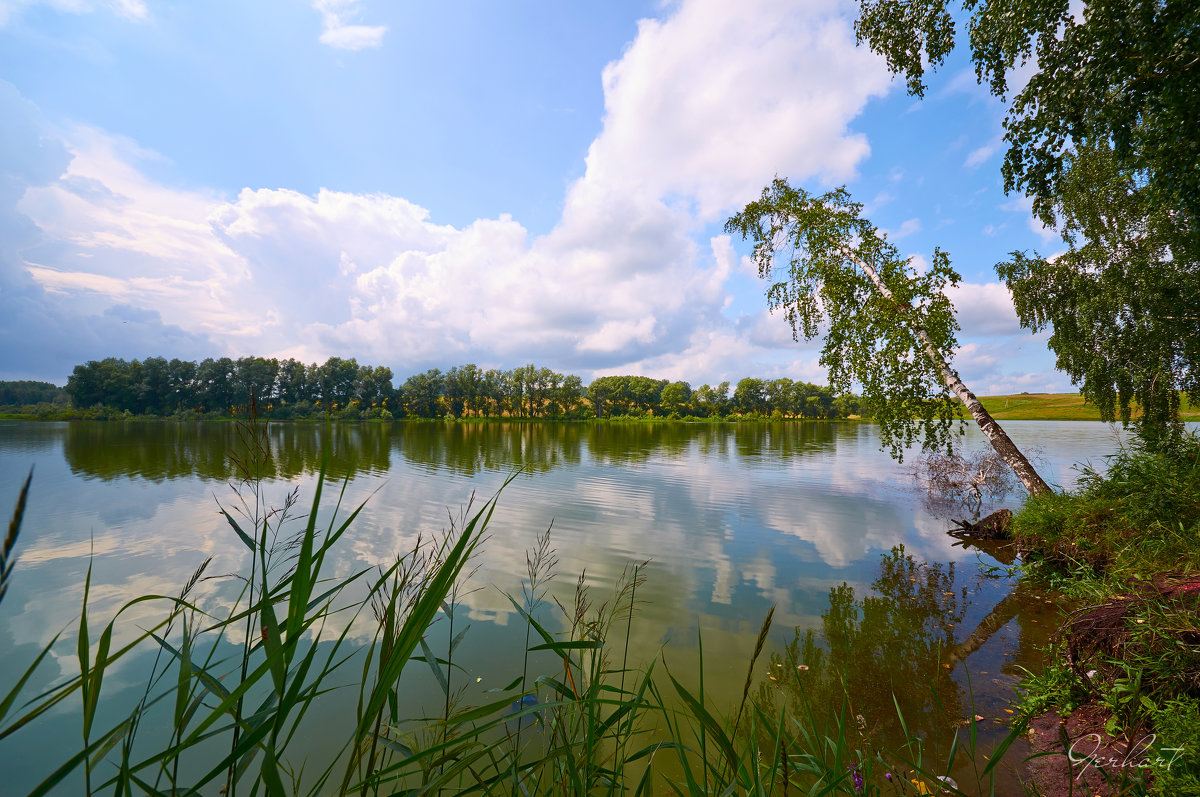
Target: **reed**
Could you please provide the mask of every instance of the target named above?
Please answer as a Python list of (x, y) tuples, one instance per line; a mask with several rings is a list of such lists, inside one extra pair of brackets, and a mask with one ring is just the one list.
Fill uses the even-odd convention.
[(33, 475), (32, 467), (24, 482), (6, 532), (3, 544), (0, 548), (0, 602), (4, 598), (15, 562), (15, 549)]
[[(277, 510), (269, 509), (253, 461), (271, 455), (250, 427), (246, 479), (235, 485), (236, 507), (221, 512), (248, 555), (248, 573), (238, 575), (241, 597), (219, 616), (196, 598), (197, 586), (211, 578), (202, 564), (177, 594), (137, 596), (106, 622), (93, 645), (89, 574), (84, 584), (75, 646), (79, 672), (38, 694), (24, 695), (26, 684), (60, 642), (56, 635), (0, 701), (0, 744), (69, 699), (80, 700), (81, 740), (31, 793), (63, 791), (125, 795), (229, 794), (262, 795), (499, 794), (635, 795), (650, 794), (963, 794), (943, 778), (959, 749), (951, 749), (951, 762), (935, 767), (923, 757), (923, 741), (912, 734), (901, 748), (880, 749), (856, 731), (851, 696), (833, 712), (808, 700), (775, 708), (755, 698), (750, 687), (769, 640), (773, 611), (768, 613), (755, 640), (740, 701), (727, 716), (704, 691), (704, 639), (699, 639), (700, 690), (693, 692), (657, 661), (630, 662), (630, 636), (648, 563), (628, 567), (604, 600), (595, 600), (582, 573), (567, 603), (546, 601), (557, 564), (548, 528), (527, 555), (527, 579), (521, 598), (508, 598), (524, 626), (525, 652), (514, 680), (470, 705), (456, 652), (469, 631), (458, 614), (500, 494), (451, 518), (441, 537), (422, 537), (386, 565), (331, 579), (325, 571), (332, 552), (354, 523), (363, 505), (343, 512), (346, 482), (327, 513), (322, 505), (328, 490), (323, 467), (306, 514), (298, 515), (294, 493)], [(105, 675), (135, 652), (154, 652), (154, 664), (136, 704), (103, 712)], [(296, 752), (297, 742), (324, 731), (308, 720), (317, 698), (340, 701), (353, 722), (319, 760)], [(438, 684), (433, 716), (415, 719), (402, 716), (409, 667), (426, 668)], [(131, 607), (149, 602), (162, 604), (162, 618), (118, 647), (118, 625)], [(348, 632), (361, 620), (373, 629), (367, 644), (351, 644)], [(985, 793), (997, 758), (976, 772), (975, 793)], [(804, 694), (797, 661), (784, 668)], [(5, 566), (11, 568), (13, 544), (5, 543)], [(19, 526), (28, 481), (13, 521)], [(432, 634), (435, 622), (445, 622), (445, 634)], [(624, 641), (619, 657), (609, 644)]]

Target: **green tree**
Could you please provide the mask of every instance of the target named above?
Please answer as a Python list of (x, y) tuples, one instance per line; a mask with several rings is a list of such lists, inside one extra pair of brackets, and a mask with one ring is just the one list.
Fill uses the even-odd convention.
[(852, 394), (842, 394), (835, 399), (833, 403), (833, 411), (836, 417), (847, 418), (852, 415), (858, 415), (860, 411), (859, 401), (857, 397)]
[[(957, 322), (944, 290), (960, 281), (945, 252), (936, 249), (927, 272), (918, 275), (867, 219), (843, 188), (815, 197), (777, 177), (756, 201), (728, 220), (724, 230), (754, 240), (753, 257), (761, 277), (772, 280), (766, 296), (772, 309), (782, 309), (796, 337), (815, 338), (823, 321), (829, 322), (820, 361), (828, 370), (833, 389), (847, 393), (854, 382), (862, 385), (864, 402), (878, 424), (883, 442), (897, 458), (918, 439), (926, 449), (950, 448), (957, 411), (953, 396), (961, 400), (996, 450), (1031, 493), (1048, 492), (1050, 488), (950, 366), (949, 359), (956, 344)], [(790, 255), (780, 269), (776, 259), (777, 246)]]
[(593, 380), (587, 388), (587, 396), (592, 405), (596, 418), (602, 418), (610, 412), (610, 402), (616, 390), (616, 385), (613, 377), (600, 377)]
[(277, 386), (278, 397), (281, 403), (288, 405), (294, 405), (303, 401), (308, 401), (312, 399), (310, 389), (307, 383), (307, 373), (308, 369), (305, 364), (294, 359), (290, 359), (280, 362), (278, 371)]
[(796, 415), (794, 399), (795, 384), (788, 378), (784, 377), (763, 382), (764, 396), (769, 412), (777, 411), (786, 416), (792, 416)]
[(684, 381), (677, 381), (663, 387), (660, 396), (661, 407), (664, 412), (683, 414), (690, 412), (692, 392), (690, 385)]
[(533, 366), (529, 365), (516, 368), (505, 372), (505, 393), (510, 414), (515, 417), (532, 417), (529, 400), (530, 384), (532, 376)]
[(1065, 0), (862, 0), (857, 36), (886, 57), (891, 71), (906, 76), (910, 93), (923, 94), (925, 69), (940, 66), (956, 45), (955, 7), (971, 14), (966, 28), (977, 76), (995, 95), (1008, 100), (1010, 70), (1036, 58), (1037, 71), (1011, 98), (1005, 124), (1008, 148), (1003, 167), (1005, 191), (1021, 191), (1032, 198), (1034, 211), (1046, 225), (1062, 225), (1068, 254), (1054, 259), (1018, 253), (997, 268), (1012, 291), (1021, 323), (1030, 328), (1054, 327), (1050, 345), (1059, 363), (1107, 419), (1129, 420), (1133, 400), (1143, 409), (1143, 430), (1177, 426), (1178, 389), (1200, 402), (1200, 349), (1194, 329), (1200, 320), (1200, 69), (1200, 5), (1192, 0), (1092, 0), (1075, 16)]
[(1180, 219), (1171, 208), (1154, 204), (1140, 185), (1140, 176), (1123, 170), (1109, 147), (1101, 146), (1069, 154), (1070, 169), (1060, 183), (1059, 216), (1067, 251), (1052, 259), (1013, 251), (1010, 261), (997, 264), (997, 271), (1013, 290), (1014, 304), (1023, 323), (1034, 330), (1052, 327), (1049, 345), (1056, 352), (1058, 368), (1068, 373), (1105, 420), (1131, 421), (1131, 401), (1142, 409), (1140, 424), (1144, 437), (1178, 428), (1179, 390), (1186, 390), (1197, 404), (1200, 399), (1200, 261), (1176, 257), (1172, 242)]
[(402, 388), (408, 411), (413, 416), (428, 418), (441, 417), (442, 411), (440, 400), (444, 390), (444, 378), (440, 369), (430, 369), (428, 371), (410, 376), (404, 383)]
[(91, 407), (104, 401), (104, 396), (99, 361), (90, 361), (85, 364), (75, 366), (65, 388), (74, 406), (81, 408)]
[(584, 393), (581, 378), (577, 375), (567, 375), (562, 378), (557, 387), (555, 401), (566, 415), (572, 415), (577, 412)]
[(485, 412), (490, 416), (499, 417), (503, 415), (503, 407), (505, 378), (503, 372), (497, 369), (488, 369), (483, 375), (483, 382), (482, 389), (484, 397)]
[(207, 358), (200, 363), (197, 370), (197, 381), (203, 408), (211, 412), (227, 413), (238, 400), (235, 382), (235, 364), (228, 356), (217, 359)]
[(644, 412), (653, 412), (660, 406), (662, 389), (668, 384), (666, 380), (657, 380), (642, 376), (625, 377), (629, 399), (632, 405)]
[(746, 377), (739, 381), (734, 391), (733, 402), (738, 412), (743, 414), (756, 413), (764, 413), (769, 411), (766, 399), (764, 381), (753, 377)]
[(138, 403), (138, 411), (158, 415), (167, 413), (171, 407), (172, 392), (170, 380), (170, 368), (168, 360), (161, 357), (151, 357), (143, 361), (141, 379), (137, 387)]
[(19, 406), (37, 404), (43, 402), (61, 404), (67, 402), (68, 396), (63, 389), (51, 383), (47, 382), (20, 380), (22, 381), (0, 381), (0, 406)]
[(469, 407), (475, 391), (473, 379), (477, 370), (475, 365), (459, 366), (453, 367), (445, 374), (443, 393), (448, 403), (450, 413), (458, 418), (464, 415), (464, 408)]
[(345, 408), (354, 398), (358, 379), (359, 367), (355, 358), (346, 360), (336, 357), (330, 357), (318, 370), (317, 377), (321, 398), (328, 412), (336, 404), (338, 408)]
[(715, 387), (705, 384), (696, 389), (693, 396), (696, 411), (704, 417), (724, 417), (729, 411), (729, 392), (730, 384), (726, 381)]
[(548, 368), (538, 368), (531, 364), (527, 368), (528, 377), (527, 381), (530, 410), (530, 417), (536, 417), (554, 414), (556, 408), (548, 404), (555, 392), (557, 384), (561, 379), (561, 375)]
[(276, 381), (279, 369), (279, 362), (275, 359), (268, 359), (260, 357), (244, 357), (236, 361), (235, 395), (237, 403), (248, 403), (252, 394), (258, 404), (265, 407), (272, 401), (276, 394)]
[(187, 361), (174, 358), (168, 362), (168, 376), (170, 387), (170, 400), (168, 410), (177, 411), (183, 409), (194, 409), (197, 403), (196, 386), (197, 365), (195, 361)]
[(390, 368), (383, 366), (372, 367), (368, 365), (359, 366), (356, 384), (355, 397), (363, 409), (385, 407), (394, 400), (393, 372)]
[(85, 408), (99, 404), (121, 410), (141, 412), (141, 389), (142, 369), (140, 361), (128, 361), (112, 357), (99, 361), (90, 361), (84, 365), (76, 366), (65, 388), (75, 406)]

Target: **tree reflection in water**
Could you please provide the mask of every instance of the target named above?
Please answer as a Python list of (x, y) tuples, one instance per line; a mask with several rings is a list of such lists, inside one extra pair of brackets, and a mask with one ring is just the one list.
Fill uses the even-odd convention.
[(957, 630), (970, 604), (967, 587), (955, 588), (955, 564), (917, 562), (899, 546), (882, 557), (880, 577), (873, 583), (874, 594), (857, 598), (854, 588), (844, 584), (831, 590), (829, 608), (822, 616), (822, 634), (797, 628), (794, 637), (783, 652), (771, 655), (768, 673), (758, 689), (759, 704), (772, 716), (785, 706), (792, 717), (806, 717), (810, 709), (838, 714), (845, 706), (854, 725), (868, 737), (882, 744), (902, 742), (905, 736), (896, 710), (899, 705), (909, 732), (925, 737), (930, 730), (944, 728), (963, 714), (964, 696), (948, 664), (948, 656), (957, 646)]
[[(741, 461), (772, 459), (782, 461), (833, 452), (838, 434), (858, 433), (856, 428), (816, 422), (752, 423), (742, 424), (505, 422), (494, 421), (448, 423), (308, 422), (267, 422), (270, 457), (265, 476), (282, 480), (315, 475), (329, 449), (328, 476), (338, 479), (363, 472), (387, 473), (401, 461), (429, 472), (447, 471), (468, 476), (488, 471), (543, 473), (587, 460), (611, 466), (684, 456), (695, 447), (707, 458), (736, 456)], [(226, 480), (234, 476), (228, 453), (237, 449), (236, 424), (221, 421), (72, 422), (61, 432), (66, 460), (75, 474), (109, 480), (131, 476), (153, 481), (192, 477)]]
[[(879, 577), (873, 582), (870, 594), (860, 596), (847, 584), (832, 589), (820, 631), (798, 629), (783, 651), (772, 654), (755, 698), (766, 716), (776, 718), (783, 709), (794, 731), (836, 741), (844, 731), (846, 746), (864, 756), (881, 755), (902, 774), (910, 774), (894, 753), (901, 752), (907, 762), (918, 760), (937, 773), (945, 773), (956, 739), (958, 747), (950, 772), (968, 794), (998, 744), (1009, 735), (1006, 708), (1017, 666), (1038, 667), (1036, 651), (1049, 629), (1053, 601), (1025, 581), (1017, 582), (971, 629), (962, 626), (977, 592), (971, 587), (957, 585), (955, 563), (920, 563), (899, 546), (882, 557)], [(995, 672), (978, 671), (968, 679), (959, 666), (1015, 618), (1015, 648), (992, 660)], [(981, 789), (1017, 790), (1028, 747), (1019, 739), (1009, 749), (993, 783), (981, 781)], [(906, 744), (912, 739), (920, 739), (920, 750)]]

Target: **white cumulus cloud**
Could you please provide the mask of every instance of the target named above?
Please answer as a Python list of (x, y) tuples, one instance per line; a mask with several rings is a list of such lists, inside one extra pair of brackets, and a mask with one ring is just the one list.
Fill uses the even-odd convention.
[[(722, 313), (729, 302), (729, 279), (745, 279), (747, 267), (723, 235), (698, 243), (706, 226), (754, 196), (777, 173), (797, 183), (847, 180), (870, 150), (866, 138), (849, 126), (870, 98), (888, 90), (888, 73), (868, 51), (856, 47), (849, 21), (835, 2), (815, 2), (686, 0), (661, 19), (643, 21), (627, 51), (604, 69), (605, 114), (582, 176), (567, 187), (561, 219), (543, 236), (531, 236), (519, 220), (506, 215), (452, 227), (431, 217), (416, 198), (342, 192), (333, 187), (307, 194), (280, 187), (245, 188), (235, 196), (167, 187), (148, 178), (138, 164), (153, 156), (126, 140), (86, 127), (69, 132), (70, 164), (62, 175), (26, 189), (14, 212), (36, 224), (41, 242), (25, 251), (24, 277), (99, 314), (113, 307), (154, 308), (163, 322), (215, 342), (228, 353), (303, 357), (353, 356), (403, 372), (470, 361), (507, 367), (531, 360), (574, 372), (648, 372), (700, 381), (747, 373), (760, 358), (793, 360), (811, 377), (816, 352), (794, 350), (782, 318), (736, 324)], [(357, 25), (359, 4), (350, 0), (316, 0), (328, 35)], [(63, 353), (64, 363), (81, 362), (79, 353)]]
[(313, 6), (321, 15), (323, 31), (319, 39), (322, 43), (334, 48), (353, 51), (381, 46), (387, 26), (378, 25), (374, 26), (355, 23), (360, 11), (360, 0), (313, 0)]
[(751, 0), (737, 4), (714, 0), (692, 0), (666, 20), (642, 20), (636, 41), (620, 60), (606, 66), (603, 76), (606, 114), (604, 130), (590, 148), (587, 160), (587, 180), (661, 198), (678, 198), (694, 204), (699, 218), (708, 220), (753, 197), (773, 174), (838, 183), (854, 176), (856, 165), (870, 153), (867, 138), (847, 128), (872, 96), (881, 96), (891, 83), (877, 58), (865, 48), (856, 48), (850, 24), (834, 2), (789, 3), (778, 0)]
[(961, 337), (1001, 336), (1020, 335), (1022, 331), (1013, 304), (1011, 294), (1007, 287), (999, 282), (975, 283), (963, 282), (946, 291), (954, 307), (962, 329)]

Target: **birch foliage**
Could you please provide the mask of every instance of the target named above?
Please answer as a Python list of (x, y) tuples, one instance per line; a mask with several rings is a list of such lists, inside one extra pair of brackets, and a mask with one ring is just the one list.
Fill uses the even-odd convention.
[[(825, 331), (820, 363), (827, 368), (834, 392), (850, 392), (856, 382), (861, 387), (865, 411), (878, 423), (883, 444), (898, 460), (914, 442), (929, 450), (951, 449), (955, 435), (961, 433), (957, 403), (936, 364), (927, 355), (921, 329), (945, 361), (953, 352), (959, 327), (945, 291), (961, 281), (945, 252), (936, 249), (930, 266), (921, 272), (895, 248), (873, 224), (862, 216), (862, 208), (842, 187), (816, 197), (777, 178), (752, 202), (726, 222), (725, 231), (753, 241), (753, 258), (761, 278), (769, 280), (767, 297), (770, 308), (784, 313), (796, 340), (813, 338)], [(881, 292), (858, 262), (871, 266), (891, 297)]]

